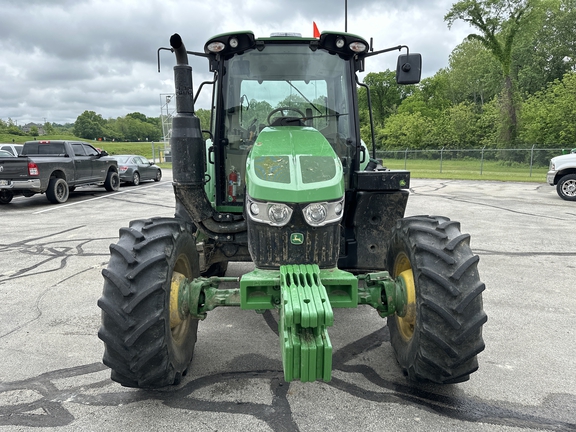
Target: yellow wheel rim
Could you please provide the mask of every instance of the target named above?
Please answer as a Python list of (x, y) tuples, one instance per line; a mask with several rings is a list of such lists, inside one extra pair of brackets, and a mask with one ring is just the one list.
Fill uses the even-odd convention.
[(177, 272), (173, 272), (171, 281), (170, 296), (170, 307), (169, 311), (170, 315), (170, 328), (173, 329), (182, 324), (183, 320), (179, 312), (179, 291), (181, 283), (186, 279), (185, 275)]
[(413, 272), (410, 261), (406, 254), (402, 252), (396, 258), (394, 264), (393, 275), (396, 279), (398, 277), (403, 280), (406, 291), (406, 296), (407, 300), (405, 308), (406, 312), (403, 317), (396, 315), (396, 321), (399, 332), (403, 340), (410, 341), (414, 334), (416, 323), (416, 292)]
[(182, 281), (184, 278), (192, 279), (192, 272), (190, 264), (186, 256), (183, 254), (177, 258), (172, 272), (171, 281), (169, 303), (169, 312), (170, 326), (172, 337), (175, 343), (178, 344), (182, 343), (186, 337), (190, 323), (190, 317), (182, 318), (179, 313), (178, 302), (179, 304), (179, 288)]

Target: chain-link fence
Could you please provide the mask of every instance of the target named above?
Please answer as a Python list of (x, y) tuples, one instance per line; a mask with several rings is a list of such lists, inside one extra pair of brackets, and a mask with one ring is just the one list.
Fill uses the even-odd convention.
[(492, 169), (499, 167), (503, 170), (507, 168), (524, 171), (530, 177), (536, 169), (540, 173), (548, 168), (551, 157), (571, 152), (571, 148), (549, 148), (543, 149), (534, 147), (523, 149), (437, 149), (415, 150), (406, 149), (402, 150), (390, 150), (384, 151), (380, 150), (376, 152), (377, 158), (383, 160), (385, 165), (393, 168), (410, 170), (424, 167), (428, 170), (435, 170), (439, 173), (449, 170), (472, 171), (482, 175), (487, 168)]

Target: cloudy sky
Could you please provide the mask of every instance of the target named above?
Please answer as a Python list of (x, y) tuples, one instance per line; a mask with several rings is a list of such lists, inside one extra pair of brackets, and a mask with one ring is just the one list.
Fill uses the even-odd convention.
[[(116, 118), (132, 112), (139, 112), (152, 117), (160, 116), (161, 94), (173, 93), (172, 78), (173, 55), (165, 51), (161, 52), (161, 73), (157, 71), (157, 48), (169, 46), (170, 34), (180, 33), (188, 51), (202, 51), (205, 40), (216, 34), (238, 30), (252, 30), (257, 37), (265, 37), (276, 31), (298, 32), (310, 38), (314, 21), (320, 30), (345, 31), (345, 0), (180, 0), (0, 0), (0, 119), (6, 121), (10, 118), (18, 124), (51, 122), (60, 123), (74, 122), (85, 110), (94, 111), (106, 118)], [(347, 30), (367, 38), (373, 37), (375, 50), (402, 44), (409, 45), (411, 51), (423, 54), (423, 76), (431, 76), (441, 68), (447, 66), (450, 52), (472, 30), (459, 22), (450, 31), (443, 19), (454, 0), (348, 0)], [(366, 73), (395, 68), (397, 51), (369, 58), (366, 63)], [(207, 59), (191, 57), (195, 89), (204, 80), (210, 78)], [(207, 107), (208, 92), (202, 92), (197, 107)]]

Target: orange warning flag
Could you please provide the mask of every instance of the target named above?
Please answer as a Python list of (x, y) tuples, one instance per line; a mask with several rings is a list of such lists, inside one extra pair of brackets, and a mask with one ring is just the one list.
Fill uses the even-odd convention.
[(313, 22), (313, 36), (314, 38), (318, 38), (320, 37), (320, 33), (317, 26), (315, 22)]

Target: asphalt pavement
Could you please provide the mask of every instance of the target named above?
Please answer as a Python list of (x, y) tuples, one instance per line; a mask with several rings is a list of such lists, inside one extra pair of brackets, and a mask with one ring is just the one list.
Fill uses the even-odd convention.
[[(153, 391), (125, 388), (110, 380), (110, 371), (102, 364), (103, 344), (97, 337), (101, 313), (96, 304), (103, 287), (102, 269), (108, 265), (110, 244), (117, 242), (119, 229), (133, 219), (173, 215), (175, 206), (169, 170), (161, 181), (121, 187), (119, 192), (109, 193), (102, 188), (78, 188), (64, 205), (51, 205), (43, 195), (16, 198), (8, 205), (0, 206), (0, 431), (52, 430), (57, 431), (201, 431), (435, 431), (460, 430), (475, 431), (576, 430), (576, 202), (562, 201), (546, 183), (515, 183), (412, 179), (407, 215), (427, 214), (447, 216), (461, 222), (462, 232), (471, 233), (471, 249), (480, 256), (479, 271), (486, 288), (483, 297), (488, 320), (484, 327), (485, 350), (479, 356), (479, 369), (466, 383), (444, 386), (412, 384), (405, 379), (395, 361), (384, 320), (370, 307), (335, 310), (335, 325), (328, 330), (334, 347), (332, 382), (284, 383), (277, 331), (277, 315), (271, 311), (261, 315), (235, 308), (215, 309), (200, 325), (191, 370), (179, 385)], [(231, 263), (228, 276), (239, 276), (253, 268), (249, 263)]]

